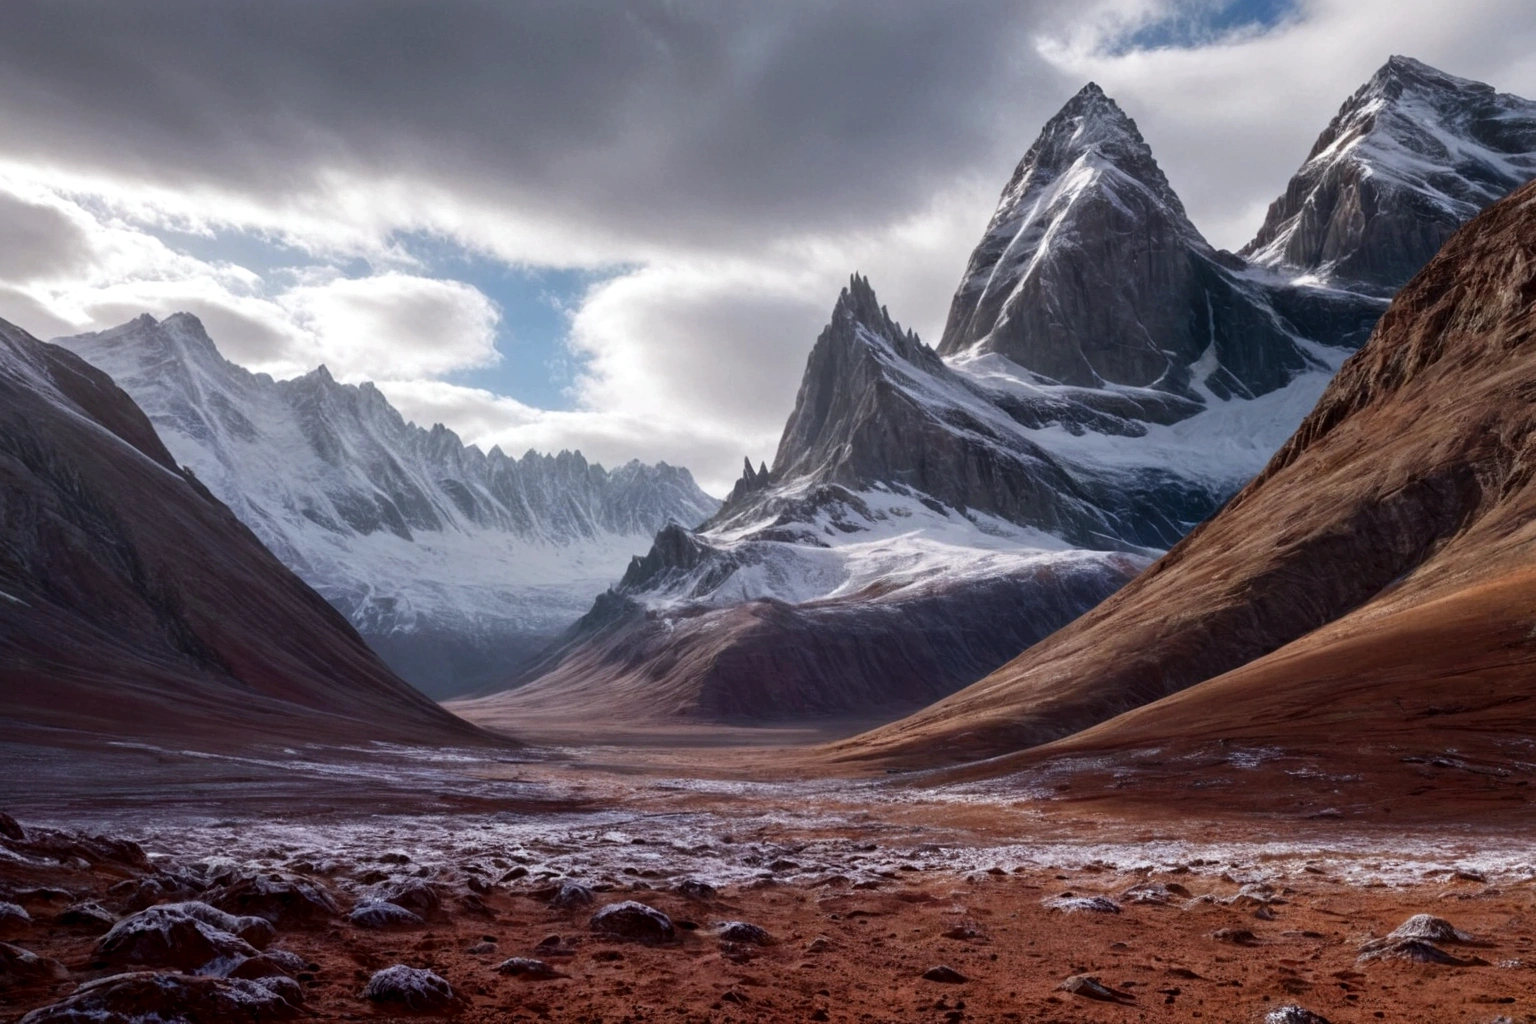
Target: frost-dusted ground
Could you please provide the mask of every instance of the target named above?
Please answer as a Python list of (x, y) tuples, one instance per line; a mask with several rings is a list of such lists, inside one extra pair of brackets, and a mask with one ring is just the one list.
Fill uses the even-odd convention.
[[(1536, 987), (1536, 846), (1510, 821), (1394, 827), (1374, 817), (1160, 813), (1151, 804), (1104, 806), (1086, 792), (1086, 777), (1127, 771), (1121, 764), (1065, 760), (987, 783), (946, 784), (934, 777), (789, 778), (794, 752), (564, 750), (518, 758), (463, 751), (309, 749), (217, 758), (140, 747), (118, 748), (111, 773), (83, 792), (80, 759), (3, 748), (7, 805), (25, 825), (82, 828), (142, 841), (158, 873), (199, 885), (242, 874), (299, 876), (330, 891), (344, 914), (362, 895), (411, 879), (440, 893), (442, 909), (421, 926), (379, 932), (336, 921), (279, 930), (271, 948), (301, 956), (304, 1010), (326, 1020), (376, 1012), (361, 994), (372, 973), (396, 964), (435, 971), (455, 988), (465, 1021), (961, 1021), (1261, 1021), (1282, 1005), (1302, 1005), (1334, 1022), (1417, 1019), (1475, 1024), (1519, 1019)], [(53, 925), (48, 886), (119, 907), (118, 875), (0, 855), (0, 892), (26, 902), (34, 921), (5, 940), (64, 962), (72, 974), (48, 988), (14, 989), (0, 1021), (67, 996), (76, 985), (102, 975), (89, 933)], [(1359, 959), (1363, 948), (1420, 912), (1445, 918), (1486, 945), (1444, 947), (1460, 965)], [(594, 934), (587, 920), (597, 906), (635, 899), (670, 915), (678, 941), (654, 947)], [(1189, 783), (1300, 768), (1294, 757), (1263, 749), (1205, 757), (1183, 776)], [(560, 976), (537, 983), (494, 971), (506, 957), (543, 957)], [(730, 944), (717, 933), (726, 921), (750, 921), (773, 936), (769, 946)], [(550, 901), (564, 881), (590, 888), (592, 904), (561, 908)], [(1108, 1003), (1060, 986), (1080, 974), (1121, 995)], [(714, 887), (702, 900), (679, 887), (687, 880)], [(924, 974), (942, 965), (961, 980), (929, 981)], [(1320, 784), (1347, 790), (1352, 779), (1343, 771)]]

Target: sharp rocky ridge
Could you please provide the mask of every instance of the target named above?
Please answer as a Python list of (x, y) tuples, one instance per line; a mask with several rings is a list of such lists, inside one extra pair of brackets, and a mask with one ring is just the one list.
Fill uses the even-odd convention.
[(465, 445), (441, 424), (426, 430), (406, 421), (375, 386), (340, 384), (323, 367), (288, 381), (249, 372), (223, 358), (197, 318), (181, 312), (158, 321), (147, 314), (111, 330), (57, 341), (111, 375), (143, 408), (173, 456), (232, 509), (279, 557), (344, 613), (394, 668), (427, 692), (442, 696), (502, 681), (585, 610), (594, 595), (618, 579), (633, 552), (669, 522), (694, 526), (718, 507), (684, 468), (631, 462), (609, 471), (572, 452), (515, 458)]
[(1257, 236), (1240, 252), (1254, 263), (1288, 273), (1310, 275), (1342, 287), (1390, 295), (1430, 259), (1466, 220), (1536, 175), (1536, 102), (1497, 92), (1489, 85), (1449, 75), (1411, 58), (1394, 56), (1340, 108), (1283, 194), (1271, 206)]

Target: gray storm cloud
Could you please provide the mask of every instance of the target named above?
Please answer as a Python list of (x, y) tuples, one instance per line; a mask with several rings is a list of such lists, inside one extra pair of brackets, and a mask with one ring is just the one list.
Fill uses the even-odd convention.
[(599, 219), (606, 230), (660, 239), (700, 241), (856, 227), (926, 200), (947, 178), (980, 162), (1003, 166), (1068, 85), (1029, 46), (1030, 34), (1064, 3), (1008, 0), (776, 0), (772, 3), (659, 0), (428, 4), (395, 0), (167, 0), (140, 6), (64, 0), (9, 0), (0, 37), (0, 127), (11, 157), (44, 159), (170, 186), (215, 184), (245, 194), (270, 195), (308, 189), (328, 170), (427, 179), (465, 196), (537, 205), (545, 214), (573, 220)]

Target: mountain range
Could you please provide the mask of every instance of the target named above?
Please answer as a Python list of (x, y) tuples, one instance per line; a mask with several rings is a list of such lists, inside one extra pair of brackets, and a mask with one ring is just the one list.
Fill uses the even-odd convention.
[(1242, 255), (1216, 250), (1195, 229), (1132, 119), (1091, 83), (1050, 119), (1015, 171), (963, 275), (939, 346), (931, 349), (889, 317), (867, 281), (855, 275), (815, 344), (772, 465), (746, 469), (723, 506), (695, 531), (671, 526), (513, 690), (452, 707), (474, 720), (502, 730), (530, 720), (587, 722), (613, 708), (612, 721), (749, 722), (860, 715), (892, 717), (973, 682), (1091, 608), (1218, 509), (1260, 470), (1307, 414), (1344, 358), (1366, 340), (1392, 295), (1457, 224), (1536, 173), (1536, 104), (1395, 56), (1342, 107)]
[(572, 452), (509, 458), (498, 447), (482, 453), (439, 424), (428, 431), (406, 421), (375, 386), (340, 384), (323, 367), (288, 381), (252, 373), (224, 359), (195, 316), (181, 312), (158, 321), (147, 314), (111, 330), (55, 340), (108, 374), (142, 407), (171, 455), (238, 515), (277, 556), (340, 610), (395, 670), (426, 693), (440, 697), (503, 681), (585, 611), (593, 597), (619, 578), (632, 554), (669, 522), (695, 526), (719, 507), (683, 468), (630, 462), (609, 472)]

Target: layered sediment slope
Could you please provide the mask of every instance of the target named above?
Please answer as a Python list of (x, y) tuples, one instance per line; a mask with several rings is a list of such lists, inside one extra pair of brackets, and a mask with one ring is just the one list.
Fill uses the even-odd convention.
[(172, 459), (140, 408), (104, 374), (73, 354), (0, 321), (0, 734), (26, 741), (66, 740), (73, 734), (168, 741), (194, 749), (257, 742), (401, 740), (452, 743), (485, 740), (483, 734), (447, 713), (392, 674), (337, 611), (281, 564), (236, 517)]
[(1536, 604), (1536, 316), (1536, 185), (1528, 185), (1474, 220), (1400, 293), (1365, 347), (1345, 364), (1314, 410), (1265, 470), (1222, 511), (1105, 604), (982, 681), (916, 716), (838, 746), (833, 757), (930, 764), (995, 757), (1099, 726), (1052, 749), (1099, 749), (1239, 738), (1301, 744), (1332, 738), (1357, 742), (1524, 743), (1536, 694), (1531, 618)]

